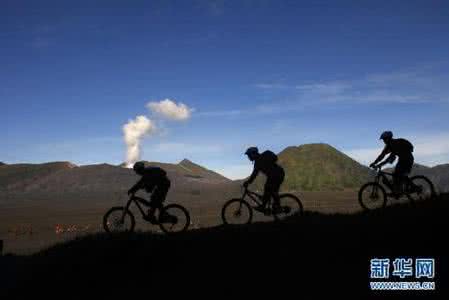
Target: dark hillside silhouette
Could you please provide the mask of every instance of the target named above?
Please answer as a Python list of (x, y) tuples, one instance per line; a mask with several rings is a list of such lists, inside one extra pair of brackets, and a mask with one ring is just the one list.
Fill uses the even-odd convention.
[[(402, 295), (406, 298), (417, 295), (427, 299), (447, 293), (448, 265), (449, 261), (447, 239), (449, 197), (446, 193), (436, 200), (416, 203), (414, 207), (409, 204), (393, 205), (384, 210), (350, 215), (310, 213), (299, 219), (292, 218), (280, 223), (259, 223), (246, 226), (222, 226), (191, 231), (177, 235), (163, 235), (144, 233), (109, 235), (105, 234), (92, 235), (55, 246), (31, 256), (4, 256), (1, 260), (1, 282), (3, 294), (7, 293), (10, 300), (12, 294), (21, 299), (28, 294), (47, 298), (78, 299), (86, 295), (130, 299), (138, 294), (142, 297), (203, 297), (214, 298), (217, 294), (229, 297), (241, 297), (248, 294), (251, 298), (272, 295), (277, 299), (293, 297), (297, 299), (313, 298), (321, 294), (328, 293), (334, 296), (356, 294), (361, 297)], [(431, 257), (436, 259), (436, 278), (437, 292), (403, 292), (373, 293), (368, 290), (369, 260), (375, 257), (388, 257), (393, 258), (398, 256), (419, 257)]]

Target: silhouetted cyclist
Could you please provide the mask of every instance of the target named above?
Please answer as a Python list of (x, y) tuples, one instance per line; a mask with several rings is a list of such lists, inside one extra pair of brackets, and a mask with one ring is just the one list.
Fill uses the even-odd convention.
[(245, 153), (250, 161), (254, 162), (254, 169), (247, 181), (243, 184), (245, 188), (254, 181), (259, 172), (265, 173), (267, 179), (264, 187), (263, 202), (262, 206), (255, 209), (265, 212), (265, 207), (272, 196), (273, 198), (273, 213), (276, 213), (280, 211), (280, 205), (279, 192), (281, 184), (283, 183), (285, 174), (283, 168), (277, 164), (277, 156), (273, 152), (268, 150), (260, 154), (257, 147), (249, 147)]
[(162, 168), (156, 167), (145, 167), (144, 162), (136, 162), (133, 167), (134, 171), (143, 177), (128, 191), (128, 195), (134, 194), (141, 189), (145, 189), (148, 193), (152, 192), (150, 203), (150, 208), (148, 211), (148, 219), (152, 222), (156, 222), (156, 219), (154, 215), (156, 209), (162, 209), (162, 204), (166, 197), (170, 187), (170, 181), (167, 176), (166, 172)]
[[(398, 196), (402, 191), (401, 186), (404, 181), (404, 179), (408, 176), (412, 169), (414, 161), (414, 158), (412, 154), (413, 150), (413, 146), (408, 140), (400, 138), (396, 139), (393, 138), (393, 133), (390, 131), (386, 131), (381, 134), (380, 138), (385, 142), (385, 147), (381, 153), (378, 157), (374, 162), (369, 165), (373, 168), (377, 167), (381, 167), (386, 164), (395, 162), (396, 156), (400, 157), (393, 173), (393, 186), (392, 188), (393, 196)], [(383, 162), (377, 165), (381, 161), (382, 161), (387, 154), (391, 154)]]

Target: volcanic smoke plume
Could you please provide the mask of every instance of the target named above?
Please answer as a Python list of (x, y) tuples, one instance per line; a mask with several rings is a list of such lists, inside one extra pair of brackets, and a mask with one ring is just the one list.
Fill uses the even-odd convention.
[(154, 124), (151, 120), (144, 116), (140, 115), (133, 120), (129, 120), (129, 122), (123, 126), (124, 140), (127, 146), (126, 166), (129, 168), (132, 167), (135, 162), (139, 160), (140, 156), (140, 152), (141, 142), (144, 137), (152, 134), (155, 130)]

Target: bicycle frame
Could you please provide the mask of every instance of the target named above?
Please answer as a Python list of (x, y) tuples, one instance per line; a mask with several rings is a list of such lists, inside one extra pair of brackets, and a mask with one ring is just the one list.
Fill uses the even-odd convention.
[(391, 191), (392, 187), (392, 184), (388, 177), (386, 176), (393, 176), (393, 174), (388, 172), (385, 172), (379, 169), (377, 172), (375, 179), (375, 182), (379, 184), (380, 184), (380, 180), (382, 179), (382, 183), (384, 183)]
[[(387, 176), (394, 176), (394, 174), (392, 173), (386, 172), (381, 170), (381, 169), (377, 169), (377, 174), (375, 178), (375, 182), (379, 184), (380, 184), (380, 180), (382, 177), (382, 183), (387, 186), (390, 190), (393, 190), (393, 184)], [(409, 176), (405, 176), (403, 181), (402, 184), (404, 184), (406, 187), (404, 187), (404, 191), (408, 188), (405, 188), (410, 185), (413, 186), (413, 182), (411, 181)], [(408, 192), (402, 192), (403, 194), (407, 194)]]
[[(143, 217), (144, 215), (145, 217), (145, 213), (141, 205), (142, 204), (145, 206), (150, 206), (150, 202), (142, 198), (141, 198), (134, 195), (130, 197), (131, 198), (127, 201), (124, 211), (123, 209), (122, 219), (121, 219), (123, 223), (123, 220), (127, 211), (128, 211), (131, 204), (133, 202), (135, 203), (139, 210)], [(140, 202), (141, 204), (138, 203)]]
[[(242, 199), (245, 199), (246, 195), (247, 196), (254, 202), (258, 205), (262, 205), (263, 203), (262, 198), (263, 196), (255, 192), (253, 192), (245, 188), (244, 192), (242, 196)], [(271, 203), (271, 198), (270, 196), (270, 200), (267, 204)]]

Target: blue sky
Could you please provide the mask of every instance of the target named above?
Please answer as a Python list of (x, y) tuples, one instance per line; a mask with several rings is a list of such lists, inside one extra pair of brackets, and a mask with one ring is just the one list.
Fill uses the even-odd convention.
[[(377, 137), (385, 129), (393, 130), (395, 135), (408, 138), (415, 144), (417, 161), (430, 165), (449, 162), (449, 17), (449, 3), (444, 1), (262, 1), (22, 1), (0, 1), (0, 95), (3, 129), (0, 133), (0, 160), (8, 163), (68, 160), (78, 164), (107, 163), (116, 164), (125, 160), (126, 150), (121, 127), (138, 115), (145, 115), (157, 123), (157, 131), (143, 140), (141, 158), (152, 161), (177, 162), (185, 157), (232, 178), (245, 177), (252, 166), (242, 154), (247, 146), (253, 145), (278, 151), (288, 146), (314, 142), (327, 142), (365, 164), (374, 159), (381, 145)], [(165, 120), (147, 110), (146, 103), (169, 98), (193, 109), (190, 119), (180, 122)]]

